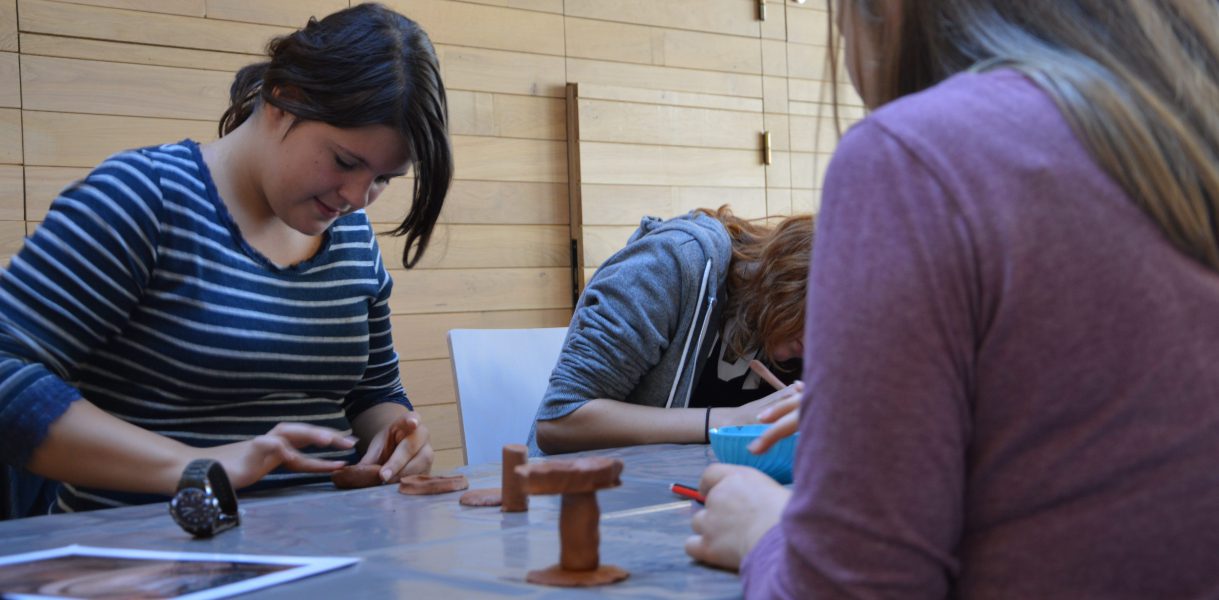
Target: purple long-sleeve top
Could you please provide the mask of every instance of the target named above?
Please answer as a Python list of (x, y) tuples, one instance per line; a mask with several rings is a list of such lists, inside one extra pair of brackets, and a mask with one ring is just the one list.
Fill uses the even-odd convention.
[(743, 580), (748, 597), (1182, 598), (1219, 596), (1219, 274), (1182, 254), (1089, 155), (1049, 96), (1020, 74), (1005, 70), (959, 76), (878, 110), (844, 136), (827, 175), (808, 296), (804, 397), (794, 490), (780, 522), (743, 561)]

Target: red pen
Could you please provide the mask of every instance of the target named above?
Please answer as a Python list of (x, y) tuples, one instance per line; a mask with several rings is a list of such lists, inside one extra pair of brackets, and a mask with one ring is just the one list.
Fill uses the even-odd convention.
[(705, 503), (705, 498), (697, 489), (678, 483), (673, 483), (669, 486), (671, 491), (676, 494), (691, 499), (700, 503), (700, 504)]

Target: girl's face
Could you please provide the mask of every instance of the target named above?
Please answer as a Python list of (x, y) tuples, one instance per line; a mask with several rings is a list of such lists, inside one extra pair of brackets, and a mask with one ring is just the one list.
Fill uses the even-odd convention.
[(270, 106), (279, 115), (272, 131), (271, 155), (263, 158), (267, 161), (262, 178), (263, 193), (273, 214), (297, 232), (312, 236), (320, 235), (340, 216), (369, 206), (383, 191), (391, 179), (405, 175), (410, 165), (408, 144), (402, 135), (387, 125), (374, 125), (348, 129), (335, 127), (321, 122), (299, 120)]
[[(873, 110), (885, 101), (878, 96), (885, 58), (882, 54), (876, 33), (880, 28), (880, 23), (873, 22), (870, 27), (867, 21), (883, 20), (894, 24), (900, 15), (901, 0), (835, 0), (837, 25), (843, 36), (844, 60), (852, 84), (868, 108)], [(873, 12), (879, 17), (864, 16), (863, 11)]]
[(795, 359), (799, 359), (803, 357), (803, 339), (796, 339), (783, 343), (774, 349), (770, 358), (777, 362), (785, 362)]

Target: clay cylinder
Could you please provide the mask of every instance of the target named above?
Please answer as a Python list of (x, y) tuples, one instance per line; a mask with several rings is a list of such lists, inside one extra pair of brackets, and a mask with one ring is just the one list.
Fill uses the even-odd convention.
[(560, 568), (567, 571), (593, 571), (599, 567), (599, 525), (600, 513), (595, 491), (583, 493), (567, 493), (562, 495), (559, 526), (560, 542)]
[(501, 512), (522, 512), (528, 510), (528, 496), (525, 492), (521, 476), (515, 471), (517, 466), (526, 464), (528, 452), (526, 446), (519, 444), (504, 445), (502, 452), (502, 497)]

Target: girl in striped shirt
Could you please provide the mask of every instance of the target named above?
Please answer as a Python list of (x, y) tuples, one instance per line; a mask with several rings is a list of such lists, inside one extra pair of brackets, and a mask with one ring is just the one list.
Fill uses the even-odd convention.
[(190, 140), (116, 154), (64, 191), (0, 279), (0, 454), (5, 462), (63, 482), (52, 510), (72, 511), (150, 501), (172, 493), (185, 464), (201, 456), (221, 461), (236, 488), (279, 486), (314, 480), (350, 462), (378, 462), (393, 424), (412, 432), (395, 447), (380, 472), (384, 481), (430, 470), (433, 455), (427, 432), (403, 390), (390, 331), (390, 280), (365, 210), (392, 180), (414, 170), (413, 203), (395, 234), (407, 236), (402, 262), (410, 269), (425, 251), (453, 173), (445, 96), (434, 48), (416, 23), (377, 4), (363, 4), (329, 16), (268, 44), (269, 61), (242, 68), (231, 89), (231, 105), (221, 118), (219, 140), (202, 145)]

